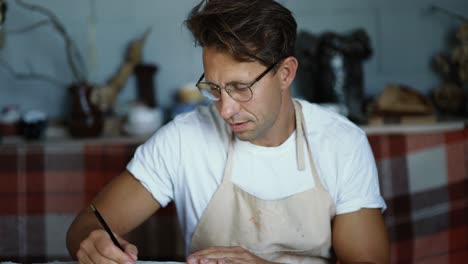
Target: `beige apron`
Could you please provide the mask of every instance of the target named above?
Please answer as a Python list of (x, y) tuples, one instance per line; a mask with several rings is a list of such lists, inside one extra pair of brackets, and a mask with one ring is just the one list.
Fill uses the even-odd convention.
[(193, 235), (190, 249), (191, 253), (212, 246), (240, 246), (260, 257), (271, 261), (285, 263), (331, 263), (335, 261), (331, 248), (331, 220), (335, 214), (335, 208), (330, 196), (323, 186), (319, 178), (305, 134), (306, 129), (300, 104), (294, 101), (296, 120), (296, 145), (298, 168), (304, 170), (304, 140), (308, 150), (310, 165), (315, 185), (313, 188), (288, 197), (276, 200), (264, 200), (256, 197), (242, 190), (231, 181), (232, 161), (232, 140), (230, 138), (227, 162), (222, 182), (210, 201), (201, 218)]

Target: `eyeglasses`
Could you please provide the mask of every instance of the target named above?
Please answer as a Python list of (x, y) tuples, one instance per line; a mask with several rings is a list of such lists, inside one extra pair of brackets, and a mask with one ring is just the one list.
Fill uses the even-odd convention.
[[(246, 102), (251, 100), (253, 96), (253, 93), (251, 89), (252, 86), (259, 81), (277, 65), (280, 62), (278, 61), (270, 66), (253, 81), (249, 84), (237, 83), (235, 82), (227, 84), (224, 88), (226, 91), (234, 100), (242, 102)], [(212, 101), (219, 101), (221, 97), (221, 91), (222, 87), (212, 83), (200, 81), (204, 79), (204, 72), (197, 82), (196, 86), (199, 90), (203, 96)]]

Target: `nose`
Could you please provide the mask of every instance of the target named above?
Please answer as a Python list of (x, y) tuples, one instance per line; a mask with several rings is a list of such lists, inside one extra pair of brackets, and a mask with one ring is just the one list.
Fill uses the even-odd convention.
[(221, 93), (221, 99), (217, 103), (218, 110), (223, 119), (227, 120), (236, 115), (239, 111), (239, 102), (238, 102), (231, 97), (224, 89)]

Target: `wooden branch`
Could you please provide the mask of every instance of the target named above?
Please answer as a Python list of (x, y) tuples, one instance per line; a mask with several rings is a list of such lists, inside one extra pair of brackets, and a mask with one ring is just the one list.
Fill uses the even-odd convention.
[(67, 59), (69, 65), (76, 82), (81, 82), (86, 81), (86, 77), (82, 69), (86, 68), (85, 67), (84, 61), (75, 44), (66, 30), (58, 18), (53, 12), (48, 9), (41, 6), (37, 5), (26, 3), (22, 0), (16, 0), (17, 4), (22, 7), (31, 11), (40, 13), (48, 18), (52, 26), (63, 38), (65, 42)]
[(20, 73), (15, 71), (12, 66), (8, 64), (9, 63), (1, 58), (0, 59), (0, 66), (2, 67), (13, 76), (17, 79), (22, 80), (39, 80), (53, 84), (54, 86), (58, 86), (62, 87), (66, 86), (66, 83), (49, 76), (43, 74), (35, 73)]
[(145, 42), (151, 30), (149, 28), (143, 35), (143, 36), (131, 42), (127, 49), (126, 55), (124, 60), (115, 74), (109, 80), (106, 85), (100, 86), (93, 90), (91, 97), (92, 102), (99, 106), (101, 111), (106, 112), (110, 110), (114, 107), (116, 101), (119, 93), (127, 81), (129, 77), (133, 71), (135, 67), (141, 60), (142, 54), (142, 50)]

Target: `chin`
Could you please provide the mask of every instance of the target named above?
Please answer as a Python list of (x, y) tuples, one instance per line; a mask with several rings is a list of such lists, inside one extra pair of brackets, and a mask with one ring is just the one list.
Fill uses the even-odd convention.
[(236, 136), (239, 140), (244, 141), (251, 141), (255, 140), (255, 137), (251, 132), (247, 131), (245, 132), (241, 132), (235, 133)]

